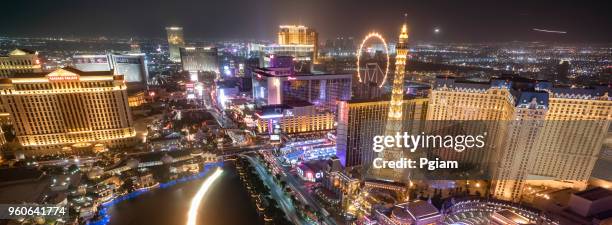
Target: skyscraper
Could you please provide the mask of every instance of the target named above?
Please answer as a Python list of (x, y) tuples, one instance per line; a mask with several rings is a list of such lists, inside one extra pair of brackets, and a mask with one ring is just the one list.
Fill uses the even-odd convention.
[[(375, 156), (372, 151), (373, 137), (384, 133), (389, 111), (389, 98), (384, 99), (364, 100), (352, 100), (339, 102), (337, 111), (338, 117), (337, 135), (336, 142), (338, 156), (347, 168), (354, 167), (363, 166), (367, 167), (373, 160)], [(405, 97), (402, 101), (402, 121), (420, 121), (425, 120), (428, 101), (427, 97)]]
[(38, 57), (38, 52), (22, 49), (15, 49), (6, 56), (0, 56), (0, 78), (6, 78), (21, 73), (26, 73), (41, 72), (41, 63)]
[(127, 88), (122, 75), (113, 75), (109, 71), (101, 72), (85, 72), (68, 67), (50, 72), (26, 74), (17, 78), (8, 78), (0, 79), (0, 100), (5, 112), (9, 112), (11, 121), (14, 125), (17, 140), (24, 149), (26, 155), (33, 155), (53, 153), (63, 150), (67, 147), (83, 149), (98, 143), (105, 144), (110, 147), (121, 147), (133, 144), (135, 135), (131, 113), (128, 105)]
[(281, 56), (289, 56), (293, 57), (296, 61), (303, 62), (314, 62), (314, 53), (315, 51), (313, 45), (299, 45), (295, 44), (289, 45), (283, 45), (274, 44), (263, 47), (263, 51), (268, 55)]
[(286, 100), (296, 99), (310, 102), (318, 108), (332, 111), (336, 110), (338, 101), (347, 100), (351, 99), (351, 92), (352, 74), (328, 74), (294, 73), (293, 68), (288, 68), (259, 68), (254, 70), (254, 76), (252, 77), (253, 89), (253, 97), (257, 106), (276, 104), (281, 104)]
[(109, 71), (113, 69), (111, 60), (109, 56), (105, 54), (101, 54), (99, 55), (74, 55), (72, 58), (72, 62), (75, 68), (79, 70), (88, 72), (97, 71)]
[(179, 50), (181, 47), (185, 47), (185, 43), (183, 33), (183, 28), (181, 27), (166, 27), (167, 36), (169, 49), (169, 56), (171, 61), (176, 62), (180, 62), (181, 58), (180, 57), (180, 50)]
[(180, 54), (182, 66), (183, 70), (193, 72), (205, 72), (203, 71), (212, 72), (219, 72), (219, 68), (218, 55), (217, 48), (211, 47), (185, 47), (180, 49)]
[(271, 133), (271, 128), (276, 124), (280, 125), (280, 128), (283, 134), (300, 134), (322, 132), (320, 131), (329, 132), (334, 128), (334, 114), (327, 112), (318, 112), (311, 103), (297, 100), (298, 101), (292, 101), (279, 105), (262, 106), (257, 113), (257, 131), (260, 133)]
[(356, 47), (355, 41), (353, 37), (337, 37), (336, 39), (328, 40), (326, 42), (325, 46), (325, 50), (329, 55), (334, 56), (346, 57), (347, 56), (352, 56), (355, 54), (357, 45)]
[(312, 61), (315, 62), (317, 61), (318, 53), (318, 33), (313, 29), (305, 26), (299, 25), (282, 25), (279, 27), (278, 38), (278, 44), (287, 48), (290, 46), (312, 46)]
[[(144, 54), (110, 54), (113, 70), (115, 75), (123, 75), (126, 81), (130, 84), (130, 88), (135, 88), (137, 84), (146, 86), (148, 79), (148, 70), (147, 65)], [(142, 90), (142, 86), (138, 88)]]
[(525, 189), (528, 185), (581, 189), (585, 189), (612, 119), (612, 100), (609, 96), (610, 88), (605, 85), (591, 88), (554, 88), (549, 82), (532, 80), (510, 75), (504, 75), (489, 82), (469, 82), (450, 77), (438, 77), (432, 90), (427, 115), (427, 120), (445, 120), (494, 121), (499, 124), (495, 135), (490, 135), (493, 143), (498, 143), (489, 161), (493, 163), (490, 169), (493, 180), (492, 193), (497, 198), (515, 201), (519, 201)]
[(130, 88), (144, 89), (147, 83), (148, 77), (148, 70), (144, 54), (109, 54), (105, 55), (73, 55), (73, 64), (76, 69), (86, 72), (101, 71), (110, 71), (112, 70), (115, 75), (124, 75), (125, 81), (129, 83)]

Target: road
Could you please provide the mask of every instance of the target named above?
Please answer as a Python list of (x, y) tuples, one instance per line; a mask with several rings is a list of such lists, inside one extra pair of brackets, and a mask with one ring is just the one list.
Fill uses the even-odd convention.
[(255, 144), (257, 145), (241, 146), (237, 146), (225, 147), (219, 150), (221, 150), (220, 156), (221, 155), (234, 155), (259, 150), (263, 148), (270, 148), (270, 145), (259, 145)]
[(273, 180), (259, 160), (247, 155), (242, 155), (249, 160), (254, 167), (258, 173), (263, 182), (270, 188), (270, 192), (272, 196), (278, 203), (289, 219), (295, 224), (300, 225), (304, 224), (307, 225), (307, 223), (301, 219), (296, 210), (291, 200), (285, 193), (279, 185)]
[(288, 169), (280, 164), (279, 159), (275, 160), (276, 166), (281, 168), (287, 176), (282, 176), (282, 178), (287, 184), (291, 186), (293, 190), (298, 191), (299, 193), (307, 203), (320, 213), (325, 224), (332, 225), (337, 225), (336, 221), (332, 219), (332, 218), (325, 208), (315, 199), (312, 196), (305, 188), (304, 190), (304, 184), (301, 180), (296, 178), (296, 176), (292, 175)]
[(222, 128), (229, 129), (234, 129), (238, 127), (234, 124), (234, 122), (224, 116), (219, 112), (215, 109), (209, 109), (208, 112), (210, 112)]
[(41, 166), (47, 166), (51, 165), (56, 166), (64, 166), (74, 164), (81, 165), (85, 164), (92, 163), (98, 160), (98, 158), (96, 157), (81, 157), (81, 158), (61, 159), (42, 161), (37, 161), (37, 163)]

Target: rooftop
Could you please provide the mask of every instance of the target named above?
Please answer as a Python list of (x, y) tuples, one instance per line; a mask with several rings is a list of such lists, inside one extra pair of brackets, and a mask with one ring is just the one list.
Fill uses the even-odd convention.
[(17, 168), (0, 169), (0, 183), (10, 183), (31, 180), (35, 180), (41, 178), (43, 174), (43, 172), (33, 168), (28, 168), (20, 167), (18, 168)]
[(505, 218), (515, 222), (517, 224), (529, 224), (529, 220), (526, 218), (516, 213), (509, 210), (503, 210), (496, 212), (496, 213), (504, 217)]
[(575, 193), (575, 195), (591, 201), (594, 201), (612, 196), (612, 191), (604, 188), (598, 187)]
[(19, 48), (17, 48), (12, 51), (8, 53), (9, 54), (3, 57), (12, 56), (16, 56), (32, 54), (36, 54), (36, 51), (34, 51), (27, 49)]
[(68, 72), (76, 74), (80, 76), (113, 76), (113, 72), (111, 71), (82, 71), (73, 67), (65, 67), (63, 68), (51, 71), (40, 72), (34, 73), (20, 73), (18, 77), (14, 77), (17, 78), (43, 78), (50, 74), (62, 71), (68, 71)]
[(440, 215), (440, 214), (437, 208), (430, 203), (425, 201), (419, 200), (417, 200), (417, 201), (405, 203), (400, 205), (397, 205), (403, 207), (411, 216), (418, 220), (421, 219), (431, 217), (436, 215)]
[(476, 82), (463, 79), (464, 78), (449, 76), (437, 76), (433, 89), (438, 89), (442, 88), (477, 91), (485, 91), (492, 88), (508, 89), (515, 98), (517, 104), (524, 104), (530, 102), (535, 98), (538, 104), (544, 105), (548, 105), (548, 97), (565, 98), (594, 99), (599, 99), (609, 93), (612, 87), (603, 85), (599, 86), (582, 88), (564, 87), (553, 87), (552, 83), (548, 81), (531, 79), (511, 74), (502, 74), (501, 76), (493, 78), (488, 82)]
[(313, 72), (307, 73), (299, 72), (289, 73), (277, 74), (273, 73), (276, 71), (280, 71), (283, 69), (290, 69), (288, 68), (255, 68), (254, 73), (255, 73), (262, 76), (269, 77), (311, 77), (321, 76), (322, 77), (326, 76), (330, 76), (329, 78), (333, 78), (331, 76), (347, 76), (352, 79), (352, 75), (348, 73), (344, 73), (338, 74), (323, 72)]
[[(371, 99), (358, 98), (354, 98), (346, 102), (351, 103), (355, 104), (358, 103), (379, 102), (383, 102), (390, 101), (391, 97), (390, 95), (385, 95), (377, 98)], [(427, 96), (422, 96), (409, 94), (405, 94), (403, 98), (403, 100), (407, 100), (423, 98), (427, 98)]]

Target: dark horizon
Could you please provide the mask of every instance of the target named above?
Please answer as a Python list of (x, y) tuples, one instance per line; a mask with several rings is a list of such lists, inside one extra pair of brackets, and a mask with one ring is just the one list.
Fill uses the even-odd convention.
[[(408, 12), (411, 40), (431, 42), (509, 42), (513, 41), (530, 42), (536, 41), (562, 43), (612, 43), (612, 15), (607, 12), (611, 4), (605, 1), (523, 1), (495, 2), (483, 0), (463, 0), (459, 1), (439, 0), (421, 2), (394, 0), (373, 1), (359, 0), (335, 0), (289, 1), (277, 0), (243, 1), (236, 0), (214, 1), (181, 0), (175, 1), (156, 1), (134, 0), (128, 1), (112, 0), (95, 2), (70, 0), (48, 1), (10, 1), (4, 5), (6, 10), (0, 17), (0, 36), (21, 37), (120, 37), (165, 38), (164, 26), (183, 26), (186, 40), (201, 39), (211, 40), (228, 39), (260, 39), (275, 40), (279, 24), (303, 24), (319, 31), (320, 41), (341, 36), (347, 37), (351, 36), (358, 40), (367, 33), (374, 31), (381, 33), (388, 39), (394, 40), (404, 19), (403, 14)], [(533, 29), (560, 31), (567, 33), (542, 32)], [(434, 28), (439, 28), (441, 33), (435, 34)]]

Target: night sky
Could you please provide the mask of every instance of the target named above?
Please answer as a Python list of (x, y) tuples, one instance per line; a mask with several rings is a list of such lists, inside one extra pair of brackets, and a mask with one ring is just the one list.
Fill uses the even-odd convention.
[[(302, 24), (315, 28), (320, 34), (321, 41), (338, 36), (353, 36), (359, 38), (371, 31), (377, 31), (388, 37), (397, 35), (399, 27), (403, 20), (403, 14), (407, 11), (412, 40), (454, 42), (513, 41), (547, 41), (581, 43), (612, 43), (612, 1), (566, 0), (551, 1), (547, 0), (509, 0), (505, 1), (483, 0), (426, 0), (420, 1), (398, 0), (221, 0), (70, 0), (3, 0), (0, 16), (0, 36), (21, 37), (33, 36), (38, 37), (54, 36), (91, 37), (101, 36), (116, 37), (164, 37), (164, 26), (175, 25), (184, 26), (186, 38), (221, 39), (275, 39), (278, 24)], [(538, 32), (533, 28), (551, 30), (566, 31), (566, 34)], [(433, 29), (439, 27), (441, 32), (435, 36)]]

